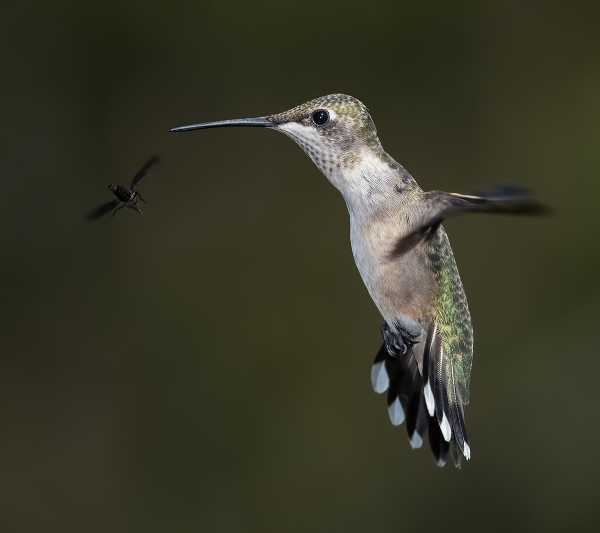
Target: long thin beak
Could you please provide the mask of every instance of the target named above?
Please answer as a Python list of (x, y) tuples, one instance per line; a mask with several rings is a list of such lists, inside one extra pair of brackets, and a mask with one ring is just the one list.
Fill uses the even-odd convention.
[(176, 127), (169, 130), (171, 132), (186, 132), (200, 129), (224, 127), (232, 127), (236, 126), (241, 127), (273, 127), (275, 124), (267, 117), (256, 117), (252, 118), (246, 118), (236, 119), (208, 122)]

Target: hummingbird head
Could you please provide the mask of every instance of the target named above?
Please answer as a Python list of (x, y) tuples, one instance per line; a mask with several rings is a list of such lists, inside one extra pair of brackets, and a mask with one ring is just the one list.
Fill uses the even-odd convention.
[(342, 94), (334, 94), (312, 100), (287, 111), (273, 115), (268, 118), (275, 124), (274, 128), (284, 133), (296, 142), (326, 176), (331, 179), (338, 172), (350, 169), (360, 161), (361, 155), (365, 150), (380, 151), (381, 147), (375, 125), (365, 105), (354, 97)]
[(206, 128), (230, 126), (253, 126), (266, 127), (283, 133), (294, 140), (337, 188), (343, 190), (352, 171), (363, 159), (378, 155), (383, 152), (374, 123), (365, 105), (354, 97), (342, 94), (332, 94), (309, 101), (286, 111), (261, 117), (229, 120), (196, 124), (171, 129), (170, 132), (182, 132)]

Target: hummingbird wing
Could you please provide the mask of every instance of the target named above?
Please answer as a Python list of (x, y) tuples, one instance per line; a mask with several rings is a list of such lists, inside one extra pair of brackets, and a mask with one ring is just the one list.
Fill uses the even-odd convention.
[(471, 195), (438, 191), (417, 191), (415, 199), (417, 203), (412, 216), (406, 220), (406, 229), (402, 237), (397, 242), (389, 258), (398, 257), (406, 253), (428, 235), (433, 235), (443, 220), (451, 216), (464, 213), (488, 213), (522, 215), (545, 215), (551, 213), (551, 209), (535, 200), (528, 190), (514, 186), (503, 186), (486, 193)]
[(429, 257), (437, 284), (437, 292), (433, 306), (434, 312), (433, 321), (428, 334), (423, 362), (424, 393), (429, 414), (435, 416), (445, 440), (455, 445), (459, 452), (469, 461), (471, 454), (464, 419), (464, 409), (469, 401), (469, 391), (473, 352), (473, 331), (467, 301), (451, 247), (445, 230), (441, 226), (431, 238), (429, 245)]
[(114, 209), (120, 204), (119, 200), (113, 200), (102, 204), (93, 209), (87, 213), (86, 212), (85, 218), (89, 221), (95, 220), (105, 215), (110, 212)]
[(467, 301), (449, 240), (441, 222), (448, 216), (464, 212), (482, 212), (525, 215), (549, 214), (550, 210), (535, 200), (527, 190), (516, 187), (498, 187), (493, 191), (477, 195), (467, 195), (436, 191), (425, 193), (424, 204), (426, 208), (421, 211), (421, 224), (413, 235), (424, 235), (428, 230), (427, 241), (428, 258), (436, 281), (437, 290), (433, 306), (434, 314), (424, 351), (422, 364), (424, 385), (424, 392), (428, 413), (436, 418), (444, 440), (452, 445), (458, 467), (461, 454), (469, 461), (471, 453), (464, 418), (464, 408), (469, 402), (469, 391), (473, 352), (473, 331)]
[(131, 188), (134, 189), (137, 184), (147, 175), (152, 166), (153, 166), (159, 162), (159, 158), (157, 155), (153, 155), (140, 169), (135, 175), (132, 180), (131, 184)]
[(470, 195), (457, 193), (446, 193), (438, 191), (433, 192), (445, 206), (443, 210), (445, 217), (463, 212), (479, 212), (520, 215), (543, 215), (551, 213), (551, 209), (535, 199), (529, 190), (517, 186), (506, 185), (498, 186), (493, 190), (477, 194)]
[(514, 186), (498, 186), (494, 190), (484, 193), (472, 195), (439, 191), (420, 192), (418, 197), (419, 207), (414, 217), (410, 219), (406, 233), (397, 244), (396, 255), (401, 255), (417, 243), (430, 228), (436, 228), (442, 221), (450, 216), (465, 213), (487, 213), (521, 215), (545, 215), (551, 213), (551, 209), (534, 199), (530, 192), (526, 189)]

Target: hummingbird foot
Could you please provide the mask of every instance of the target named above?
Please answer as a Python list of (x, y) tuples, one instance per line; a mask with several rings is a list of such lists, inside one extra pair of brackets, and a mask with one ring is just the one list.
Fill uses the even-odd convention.
[(385, 321), (382, 327), (382, 334), (384, 343), (390, 356), (394, 357), (398, 357), (406, 355), (413, 345), (419, 342), (422, 335), (422, 329), (420, 325), (409, 317), (404, 316), (395, 320), (392, 327)]

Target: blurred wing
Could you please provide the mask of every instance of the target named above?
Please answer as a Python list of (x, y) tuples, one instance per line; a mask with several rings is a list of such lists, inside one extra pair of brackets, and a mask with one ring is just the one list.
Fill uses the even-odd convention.
[(506, 186), (497, 186), (494, 190), (472, 195), (453, 193), (433, 192), (439, 197), (443, 197), (441, 201), (446, 203), (446, 216), (457, 212), (468, 211), (522, 215), (543, 215), (551, 213), (551, 209), (535, 199), (529, 190), (516, 186), (504, 185)]
[(119, 205), (120, 202), (117, 200), (114, 200), (107, 202), (98, 206), (92, 210), (88, 212), (84, 217), (89, 221), (95, 220), (101, 217), (110, 212)]
[(133, 178), (131, 185), (132, 190), (137, 183), (138, 183), (144, 178), (151, 168), (154, 165), (159, 162), (159, 158), (157, 155), (153, 155), (142, 167), (136, 174)]
[(514, 186), (503, 186), (486, 193), (471, 195), (438, 191), (423, 192), (417, 199), (415, 213), (410, 222), (408, 231), (395, 245), (392, 256), (398, 256), (404, 254), (418, 243), (428, 232), (435, 233), (436, 229), (446, 218), (463, 213), (489, 213), (533, 216), (550, 214), (552, 210), (534, 199), (528, 190)]

